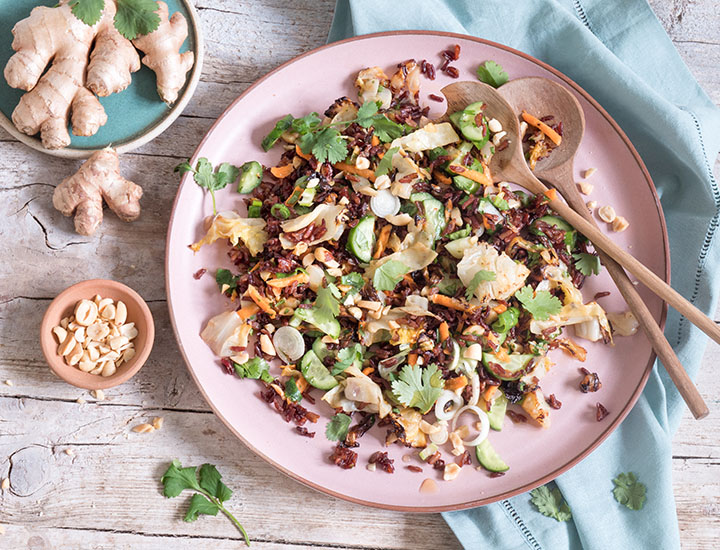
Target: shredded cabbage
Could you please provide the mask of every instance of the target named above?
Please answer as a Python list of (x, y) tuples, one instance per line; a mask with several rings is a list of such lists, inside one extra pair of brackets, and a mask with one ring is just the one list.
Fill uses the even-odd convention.
[(251, 327), (240, 318), (235, 310), (231, 310), (220, 314), (210, 319), (201, 333), (202, 338), (218, 357), (223, 357), (232, 355), (231, 347), (247, 347)]
[[(314, 208), (311, 212), (285, 222), (281, 226), (284, 232), (287, 233), (298, 231), (307, 227), (312, 223), (320, 224), (324, 220), (325, 222), (326, 232), (319, 237), (307, 243), (310, 246), (333, 239), (339, 239), (345, 228), (345, 224), (341, 221), (341, 215), (345, 212), (345, 207), (341, 205), (325, 204), (320, 204)], [(285, 234), (281, 234), (279, 238), (284, 249), (292, 249), (298, 244), (289, 239)]]
[(193, 251), (197, 252), (202, 246), (212, 243), (220, 238), (228, 238), (234, 247), (240, 241), (244, 242), (253, 257), (262, 251), (265, 243), (268, 239), (268, 235), (264, 229), (266, 225), (265, 221), (259, 218), (243, 218), (234, 212), (223, 212), (216, 216), (205, 236), (199, 241), (190, 246)]
[(493, 272), (497, 276), (494, 280), (481, 282), (476, 286), (474, 293), (481, 303), (486, 303), (491, 300), (506, 300), (524, 285), (526, 279), (530, 272), (526, 266), (515, 261), (503, 252), (499, 253), (494, 247), (484, 242), (465, 248), (462, 260), (457, 264), (457, 273), (463, 284), (468, 287), (477, 273), (482, 270)]

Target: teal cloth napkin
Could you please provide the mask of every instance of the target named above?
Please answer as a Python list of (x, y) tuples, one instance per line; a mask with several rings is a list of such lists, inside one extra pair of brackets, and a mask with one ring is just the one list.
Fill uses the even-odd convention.
[[(717, 231), (720, 220), (720, 191), (711, 169), (720, 148), (720, 113), (693, 78), (645, 0), (531, 0), (511, 2), (506, 0), (393, 0), (339, 0), (328, 42), (354, 35), (391, 30), (426, 29), (464, 33), (506, 44), (543, 60), (574, 79), (609, 111), (632, 140), (650, 171), (662, 200), (670, 239), (673, 287), (708, 314), (712, 312), (720, 286), (720, 279), (714, 276), (720, 266)], [(678, 526), (671, 482), (671, 438), (679, 423), (685, 405), (663, 368), (656, 364), (640, 399), (625, 421), (594, 453), (555, 481), (573, 512), (573, 520), (562, 524), (537, 513), (526, 494), (477, 509), (442, 514), (465, 548), (488, 549), (558, 550), (563, 548), (610, 549), (671, 549), (680, 547)], [(665, 334), (692, 377), (698, 372), (706, 341), (704, 334), (670, 310)], [(613, 500), (611, 479), (626, 471), (634, 471), (647, 486), (647, 501), (641, 511), (631, 511)]]

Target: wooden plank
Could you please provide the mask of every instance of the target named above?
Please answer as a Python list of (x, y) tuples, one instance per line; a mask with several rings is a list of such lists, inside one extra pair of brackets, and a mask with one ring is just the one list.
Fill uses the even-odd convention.
[[(148, 435), (131, 432), (131, 427), (160, 413), (149, 407), (120, 406), (112, 402), (80, 404), (24, 398), (0, 397), (0, 419), (15, 419), (3, 426), (0, 442), (0, 477), (10, 477), (11, 489), (3, 494), (1, 523), (31, 523), (36, 528), (98, 529), (157, 535), (237, 537), (234, 527), (222, 518), (205, 518), (191, 525), (180, 521), (187, 504), (187, 497), (168, 500), (161, 495), (159, 479), (170, 461), (177, 457), (186, 465), (210, 462), (217, 464), (226, 484), (236, 491), (228, 505), (255, 540), (274, 542), (297, 541), (321, 545), (373, 548), (454, 548), (453, 536), (439, 515), (414, 515), (378, 510), (349, 503), (320, 494), (295, 482), (251, 454), (216, 417), (210, 413), (162, 412), (164, 427)], [(73, 457), (66, 454), (65, 449), (73, 449)]]

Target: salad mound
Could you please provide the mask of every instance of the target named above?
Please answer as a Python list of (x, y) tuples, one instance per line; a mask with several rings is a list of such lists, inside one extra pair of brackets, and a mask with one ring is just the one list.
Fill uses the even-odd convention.
[[(585, 301), (580, 290), (586, 277), (599, 271), (599, 261), (583, 236), (549, 209), (545, 198), (514, 189), (509, 182), (494, 182), (489, 165), (494, 152), (507, 146), (508, 135), (480, 102), (450, 115), (450, 122), (433, 123), (419, 102), (420, 65), (406, 60), (391, 77), (378, 67), (363, 69), (356, 77), (357, 100), (340, 97), (325, 112), (283, 116), (262, 142), (264, 150), (278, 149), (277, 165), (267, 168), (251, 160), (234, 173), (248, 213), (219, 212), (193, 250), (223, 239), (234, 268), (216, 270), (219, 290), (231, 300), (231, 308), (210, 320), (201, 335), (230, 373), (263, 383), (262, 397), (304, 436), (314, 437), (308, 426), (320, 418), (301, 404), (319, 397), (328, 405), (320, 408), (334, 415), (326, 425), (325, 437), (337, 443), (330, 459), (344, 469), (356, 466), (358, 440), (376, 423), (387, 428), (386, 442), (420, 449), (420, 458), (442, 471), (445, 479), (453, 479), (470, 460), (470, 447), (483, 467), (499, 475), (509, 468), (490, 445), (491, 430), (501, 430), (506, 414), (548, 429), (557, 398), (543, 395), (540, 379), (553, 366), (547, 352), (558, 347), (583, 362), (587, 351), (562, 329), (573, 324), (575, 338), (611, 343), (611, 329), (601, 305)], [(392, 460), (380, 452), (372, 455), (371, 465), (392, 472)], [(548, 151), (535, 149), (530, 154), (532, 162)], [(443, 458), (448, 449), (455, 461)]]

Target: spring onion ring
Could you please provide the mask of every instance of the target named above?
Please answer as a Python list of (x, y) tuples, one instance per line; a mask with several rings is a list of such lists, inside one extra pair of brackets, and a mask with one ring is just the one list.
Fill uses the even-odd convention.
[[(463, 403), (462, 397), (449, 390), (443, 390), (440, 396), (435, 403), (435, 415), (438, 420), (444, 420), (449, 421), (455, 416), (457, 411), (461, 410)], [(446, 405), (452, 402), (453, 405), (450, 409), (446, 410)]]
[(464, 445), (471, 446), (475, 446), (477, 445), (487, 438), (489, 431), (489, 420), (486, 412), (474, 405), (466, 405), (458, 410), (454, 416), (451, 425), (453, 433), (456, 429), (456, 425), (459, 418), (464, 412), (473, 412), (478, 416), (481, 426), (478, 434), (472, 440), (462, 440)]

